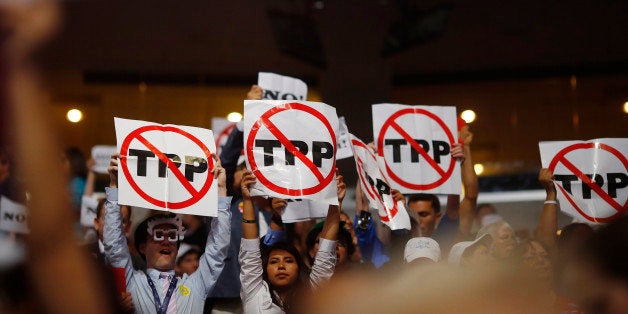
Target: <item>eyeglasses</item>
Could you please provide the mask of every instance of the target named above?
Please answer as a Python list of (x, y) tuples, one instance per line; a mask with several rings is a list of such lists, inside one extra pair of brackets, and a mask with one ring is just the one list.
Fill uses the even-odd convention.
[(156, 241), (162, 241), (166, 238), (171, 242), (177, 242), (179, 237), (178, 236), (178, 230), (176, 229), (166, 229), (168, 230), (161, 229), (157, 229), (153, 231), (153, 239)]

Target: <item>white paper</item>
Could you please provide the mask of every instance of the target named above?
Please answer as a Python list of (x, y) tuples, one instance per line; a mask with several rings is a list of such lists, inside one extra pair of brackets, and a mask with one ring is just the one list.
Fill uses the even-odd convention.
[(307, 100), (307, 85), (302, 80), (269, 72), (259, 72), (258, 77), (258, 84), (263, 90), (263, 94), (262, 99), (275, 100), (296, 100), (303, 101)]
[(335, 108), (322, 103), (312, 102), (299, 102), (260, 100), (244, 100), (244, 142), (247, 167), (252, 170), (258, 180), (252, 189), (252, 195), (266, 195), (288, 199), (304, 198), (326, 202), (334, 205), (338, 205), (335, 176), (335, 162), (336, 134), (338, 130), (338, 120)]
[(378, 149), (377, 154), (381, 169), (390, 180), (393, 187), (405, 193), (461, 194), (461, 179), (459, 163), (450, 154), (452, 147), (458, 140), (456, 108), (448, 106), (411, 106), (396, 104), (377, 104), (372, 106), (373, 114), (373, 126), (375, 143)]
[(596, 224), (609, 222), (626, 213), (628, 206), (628, 146), (628, 138), (604, 138), (587, 141), (556, 141), (539, 143), (542, 165), (554, 174), (554, 181), (561, 210), (578, 221)]
[(26, 206), (22, 205), (11, 200), (4, 196), (0, 196), (0, 230), (9, 232), (13, 232), (23, 234), (29, 234), (28, 221), (28, 211)]
[[(118, 168), (119, 204), (136, 206), (185, 214), (208, 216), (217, 216), (217, 182), (212, 173), (215, 163), (211, 156), (216, 150), (212, 131), (196, 127), (173, 125), (162, 125), (151, 122), (115, 118), (117, 145), (121, 155)], [(159, 156), (168, 161), (166, 154), (172, 154), (170, 166), (163, 162)]]

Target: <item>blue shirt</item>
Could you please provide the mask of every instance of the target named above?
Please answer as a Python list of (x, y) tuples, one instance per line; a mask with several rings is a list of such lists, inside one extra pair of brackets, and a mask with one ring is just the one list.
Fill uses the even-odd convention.
[[(230, 234), (230, 213), (228, 209), (232, 197), (219, 197), (217, 216), (211, 220), (211, 230), (208, 235), (204, 254), (200, 257), (198, 270), (190, 275), (184, 274), (179, 280), (172, 296), (176, 304), (177, 313), (202, 313), (206, 298), (213, 289), (219, 276), (223, 269), (229, 248)], [(127, 291), (131, 293), (136, 311), (140, 313), (156, 313), (156, 307), (152, 291), (148, 283), (146, 272), (133, 270), (131, 257), (123, 231), (121, 213), (119, 209), (117, 188), (106, 188), (106, 202), (105, 223), (103, 237), (106, 255), (110, 262), (111, 266), (125, 269)], [(153, 269), (147, 270), (157, 287), (161, 286), (160, 280)], [(162, 302), (164, 294), (158, 287), (158, 294)]]

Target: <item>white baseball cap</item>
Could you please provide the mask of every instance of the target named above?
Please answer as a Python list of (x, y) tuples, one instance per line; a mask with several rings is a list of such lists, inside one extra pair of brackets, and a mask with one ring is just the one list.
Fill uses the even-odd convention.
[(416, 237), (409, 240), (406, 245), (404, 252), (404, 258), (407, 263), (409, 263), (419, 258), (426, 258), (436, 262), (440, 261), (441, 253), (440, 246), (434, 239), (426, 237)]
[(448, 262), (450, 265), (459, 266), (461, 260), (464, 253), (468, 248), (472, 247), (479, 242), (483, 242), (488, 241), (492, 239), (490, 234), (484, 234), (473, 241), (465, 241), (457, 243), (452, 247), (449, 253), (448, 258)]

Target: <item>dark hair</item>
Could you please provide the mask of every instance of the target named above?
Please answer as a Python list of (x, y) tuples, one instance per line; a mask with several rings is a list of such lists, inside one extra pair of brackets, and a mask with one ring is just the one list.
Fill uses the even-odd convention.
[(69, 161), (70, 165), (70, 172), (73, 177), (78, 177), (85, 178), (88, 171), (85, 158), (82, 152), (78, 148), (74, 147), (70, 147), (65, 150), (65, 158)]
[(490, 209), (490, 213), (496, 214), (497, 212), (497, 210), (494, 205), (493, 205), (489, 203), (481, 203), (476, 206), (476, 211), (480, 212), (479, 211), (480, 208), (488, 208)]
[[(311, 266), (312, 264), (313, 266), (314, 258), (309, 255), (309, 251), (315, 246), (318, 236), (322, 231), (324, 224), (324, 220), (315, 225), (308, 233), (306, 237), (306, 254)], [(338, 233), (337, 241), (343, 244), (347, 250), (348, 256), (351, 256), (356, 250), (351, 233), (344, 228), (344, 221), (341, 221), (339, 226)]]
[(433, 194), (428, 194), (420, 193), (422, 194), (417, 194), (411, 195), (408, 199), (407, 203), (408, 205), (415, 202), (420, 201), (430, 201), (433, 209), (434, 209), (435, 213), (440, 213), (440, 202), (437, 196)]
[(176, 265), (179, 266), (182, 260), (187, 256), (191, 254), (197, 254), (200, 258), (201, 252), (201, 251), (195, 247), (190, 247), (188, 250), (176, 259)]
[(267, 248), (262, 252), (262, 272), (263, 280), (267, 282), (272, 300), (277, 305), (287, 312), (289, 305), (283, 304), (277, 295), (275, 287), (269, 282), (267, 268), (272, 251), (281, 250), (288, 252), (294, 257), (299, 269), (296, 284), (292, 292), (296, 292), (299, 288), (307, 283), (308, 273), (302, 258), (299, 252), (294, 245), (286, 242), (278, 242)]
[(628, 267), (626, 267), (628, 260), (628, 230), (628, 216), (624, 215), (605, 226), (592, 235), (580, 249), (582, 258), (588, 262), (601, 273), (608, 277), (616, 280), (628, 285)]

